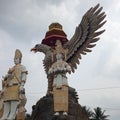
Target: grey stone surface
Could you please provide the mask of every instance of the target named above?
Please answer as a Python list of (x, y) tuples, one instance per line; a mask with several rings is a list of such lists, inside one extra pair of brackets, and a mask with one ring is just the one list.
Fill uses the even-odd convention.
[(45, 96), (39, 100), (36, 104), (36, 105), (33, 106), (33, 109), (30, 120), (88, 120), (88, 118), (86, 114), (84, 112), (81, 106), (78, 102), (78, 97), (76, 92), (75, 89), (69, 87), (69, 108), (68, 115), (66, 116), (61, 113), (60, 114), (59, 116), (54, 116), (53, 103), (53, 95), (51, 94)]

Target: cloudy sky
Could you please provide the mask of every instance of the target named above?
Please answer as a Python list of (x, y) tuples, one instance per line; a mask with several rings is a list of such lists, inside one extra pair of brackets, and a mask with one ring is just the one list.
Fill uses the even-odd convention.
[[(26, 90), (26, 95), (28, 99), (26, 106), (28, 113), (32, 112), (31, 111), (31, 106), (37, 102), (37, 100), (46, 94), (47, 86), (47, 82), (46, 75), (43, 69), (42, 62), (45, 56), (41, 53), (37, 53), (35, 54), (29, 51), (34, 45), (41, 42), (44, 37), (49, 25), (53, 22), (58, 22), (62, 24), (63, 28), (67, 35), (69, 40), (71, 38), (75, 30), (75, 28), (80, 22), (82, 17), (89, 8), (96, 5), (98, 2), (102, 6), (107, 15), (106, 19), (107, 21), (103, 28), (107, 31), (103, 33), (100, 40), (95, 48), (93, 48), (93, 52), (82, 57), (81, 63), (75, 73), (68, 76), (69, 85), (77, 90), (79, 97), (79, 103), (82, 105), (86, 105), (92, 109), (98, 106), (105, 110), (106, 110), (106, 114), (109, 114), (111, 120), (119, 120), (120, 116), (120, 43), (119, 38), (120, 34), (119, 30), (120, 26), (120, 1), (116, 0), (54, 0), (0, 0), (0, 69), (0, 73), (1, 79), (6, 74), (8, 69), (14, 65), (13, 60), (14, 56), (14, 52), (17, 48), (21, 50), (23, 54), (22, 64), (26, 66), (26, 67), (29, 72), (25, 86)], [(0, 85), (1, 88), (1, 82)]]

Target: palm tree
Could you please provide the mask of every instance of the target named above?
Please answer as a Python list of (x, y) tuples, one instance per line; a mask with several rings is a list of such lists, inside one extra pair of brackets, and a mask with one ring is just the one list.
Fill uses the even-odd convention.
[(105, 110), (101, 111), (103, 110), (99, 107), (98, 107), (96, 108), (95, 108), (93, 113), (92, 118), (91, 120), (110, 120), (106, 118), (110, 117), (108, 116), (110, 115), (105, 115)]
[(88, 116), (89, 120), (91, 120), (91, 119), (93, 115), (93, 113), (90, 108), (86, 107), (87, 106), (82, 106), (83, 110), (87, 116)]
[(31, 114), (27, 113), (25, 119), (26, 120), (30, 120), (30, 115)]

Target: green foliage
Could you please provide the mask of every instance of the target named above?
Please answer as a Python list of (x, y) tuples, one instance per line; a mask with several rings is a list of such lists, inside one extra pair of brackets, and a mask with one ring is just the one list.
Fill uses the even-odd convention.
[(30, 114), (28, 113), (27, 112), (25, 120), (30, 120)]
[(86, 107), (87, 106), (84, 106), (82, 107), (87, 116), (88, 116), (89, 120), (91, 119), (89, 118), (92, 118), (93, 113), (91, 109)]
[(108, 116), (110, 115), (105, 115), (105, 110), (103, 110), (99, 107), (93, 109), (95, 110), (93, 111), (89, 108), (88, 108), (85, 106), (83, 106), (84, 113), (85, 112), (88, 116), (89, 120), (111, 120), (106, 118), (110, 117)]
[(110, 120), (106, 118), (110, 117), (108, 116), (110, 115), (105, 115), (105, 110), (101, 111), (103, 110), (99, 107), (95, 108), (93, 113), (92, 120)]

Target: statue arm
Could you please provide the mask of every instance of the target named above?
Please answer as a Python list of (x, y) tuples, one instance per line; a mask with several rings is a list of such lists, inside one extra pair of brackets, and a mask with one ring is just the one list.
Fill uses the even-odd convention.
[(1, 77), (3, 78), (2, 83), (2, 88), (3, 88), (7, 87), (10, 81), (9, 81), (11, 77), (12, 74), (8, 71), (8, 72), (5, 76)]
[(27, 71), (25, 66), (22, 66), (21, 78), (20, 87), (20, 91), (23, 91), (24, 89), (24, 85), (26, 82), (28, 71)]

